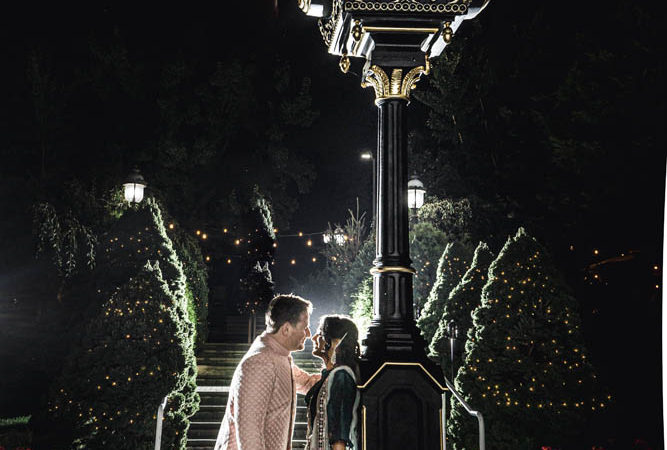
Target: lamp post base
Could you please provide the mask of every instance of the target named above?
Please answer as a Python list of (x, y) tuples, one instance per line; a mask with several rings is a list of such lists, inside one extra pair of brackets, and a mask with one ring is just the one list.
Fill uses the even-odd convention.
[(361, 422), (360, 450), (430, 450), (444, 450), (444, 437), (443, 394), (447, 389), (426, 370), (421, 363), (399, 362), (386, 361), (360, 386), (361, 398), (360, 418)]

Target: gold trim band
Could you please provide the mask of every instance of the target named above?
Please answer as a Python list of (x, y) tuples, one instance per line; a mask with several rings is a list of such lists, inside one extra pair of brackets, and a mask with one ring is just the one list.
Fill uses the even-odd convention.
[(373, 274), (392, 272), (398, 272), (415, 274), (416, 270), (410, 267), (396, 266), (385, 266), (380, 268), (374, 267), (370, 269), (370, 273)]
[(382, 11), (405, 12), (411, 13), (418, 12), (447, 13), (464, 14), (468, 9), (467, 2), (459, 4), (455, 1), (444, 4), (429, 4), (411, 3), (403, 2), (399, 3), (377, 2), (355, 1), (346, 1), (344, 4), (345, 11)]
[(362, 29), (363, 32), (387, 32), (410, 33), (432, 33), (434, 34), (439, 32), (439, 28), (429, 28), (407, 27), (393, 27), (371, 26), (363, 26)]
[(421, 368), (431, 379), (443, 392), (449, 389), (440, 384), (436, 378), (427, 371), (421, 363), (409, 362), (385, 362), (376, 371), (363, 385), (356, 386), (360, 389), (365, 389), (376, 376), (387, 366), (417, 366)]
[(404, 100), (409, 103), (410, 100), (408, 96), (402, 95), (390, 95), (388, 96), (384, 96), (376, 98), (375, 101), (376, 106), (379, 106), (379, 102), (383, 100), (392, 99), (397, 99)]

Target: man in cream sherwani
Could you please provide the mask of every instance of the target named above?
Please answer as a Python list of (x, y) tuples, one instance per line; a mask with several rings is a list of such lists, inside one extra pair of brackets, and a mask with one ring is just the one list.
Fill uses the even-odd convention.
[(304, 349), (305, 340), (310, 337), (309, 323), (312, 305), (309, 301), (294, 295), (278, 295), (270, 302), (266, 315), (267, 329), (257, 337), (235, 370), (230, 389), (226, 410), (215, 445), (215, 450), (290, 450), (296, 410), (296, 392), (304, 394), (321, 378), (319, 374), (311, 375), (298, 368), (293, 362), (291, 352)]

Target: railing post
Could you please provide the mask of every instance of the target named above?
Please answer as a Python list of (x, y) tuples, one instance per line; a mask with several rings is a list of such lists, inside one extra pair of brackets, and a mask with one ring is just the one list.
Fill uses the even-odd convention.
[(161, 404), (159, 405), (157, 414), (156, 435), (155, 446), (155, 450), (160, 450), (161, 444), (162, 426), (163, 422), (163, 418), (164, 408), (166, 407), (166, 403), (168, 398), (168, 395), (164, 397), (164, 398)]
[(477, 418), (478, 423), (479, 437), (479, 446), (480, 450), (485, 450), (485, 426), (482, 414), (481, 412), (472, 410), (472, 409), (463, 399), (459, 393), (455, 391), (454, 387), (445, 376), (445, 382), (448, 388), (469, 414)]
[(442, 393), (442, 416), (441, 420), (443, 425), (442, 430), (442, 434), (443, 450), (447, 450), (446, 431), (447, 421), (446, 423), (447, 411), (447, 402), (446, 391)]

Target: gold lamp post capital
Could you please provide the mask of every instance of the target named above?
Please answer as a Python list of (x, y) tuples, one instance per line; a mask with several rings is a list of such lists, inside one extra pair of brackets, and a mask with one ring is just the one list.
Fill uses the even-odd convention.
[(373, 87), (376, 98), (376, 104), (380, 101), (391, 98), (403, 99), (409, 103), (410, 97), (410, 93), (416, 86), (422, 75), (428, 75), (431, 69), (429, 57), (427, 53), (424, 57), (424, 64), (420, 65), (408, 70), (405, 74), (403, 68), (395, 68), (391, 69), (390, 75), (381, 67), (377, 65), (372, 65), (368, 61), (363, 73), (361, 87)]

